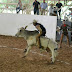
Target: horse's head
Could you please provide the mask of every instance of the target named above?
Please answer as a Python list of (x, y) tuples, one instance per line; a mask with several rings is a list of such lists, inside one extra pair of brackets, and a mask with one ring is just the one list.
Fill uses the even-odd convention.
[(21, 27), (15, 35), (16, 37), (20, 37), (24, 36), (24, 33), (26, 29), (28, 26), (25, 26), (25, 28)]
[(21, 27), (15, 35), (17, 37), (21, 37), (23, 33), (23, 32), (25, 29), (26, 28)]

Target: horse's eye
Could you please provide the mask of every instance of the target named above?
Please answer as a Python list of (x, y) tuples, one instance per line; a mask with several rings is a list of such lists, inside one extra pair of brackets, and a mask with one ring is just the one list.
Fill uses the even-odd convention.
[(20, 32), (22, 31), (21, 29)]

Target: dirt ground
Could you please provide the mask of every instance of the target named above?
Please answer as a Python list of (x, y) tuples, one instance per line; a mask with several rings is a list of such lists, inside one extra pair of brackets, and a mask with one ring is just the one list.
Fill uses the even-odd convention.
[(51, 58), (50, 60), (51, 55), (49, 51), (49, 53), (45, 52), (45, 51), (41, 53), (39, 49), (37, 47), (33, 47), (26, 58), (21, 58), (25, 55), (24, 54), (23, 52), (26, 47), (27, 43), (26, 42), (23, 38), (20, 38), (8, 36), (0, 36), (0, 72), (72, 72), (72, 47), (68, 47), (66, 43), (63, 43), (62, 47), (63, 45), (63, 47), (58, 50), (59, 53), (54, 64), (51, 64)]

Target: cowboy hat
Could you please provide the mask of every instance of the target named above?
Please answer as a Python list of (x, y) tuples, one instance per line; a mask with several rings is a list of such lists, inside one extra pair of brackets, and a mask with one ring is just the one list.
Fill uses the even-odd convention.
[(33, 23), (37, 23), (37, 19), (36, 21), (34, 18)]

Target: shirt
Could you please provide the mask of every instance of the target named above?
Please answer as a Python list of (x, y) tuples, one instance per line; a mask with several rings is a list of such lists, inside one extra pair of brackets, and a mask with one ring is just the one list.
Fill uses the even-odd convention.
[(53, 7), (50, 7), (49, 10), (49, 14), (51, 13), (55, 13), (53, 11)]
[(63, 3), (58, 3), (55, 5), (59, 8), (61, 8), (62, 4)]
[(36, 23), (36, 27), (38, 25), (40, 25), (40, 27), (43, 33), (44, 31), (46, 34), (46, 30), (44, 26), (39, 23)]
[(66, 24), (62, 24), (61, 27), (60, 31), (61, 29), (63, 32), (61, 33), (65, 34), (68, 34), (67, 27), (71, 27), (70, 26)]
[(46, 9), (48, 7), (47, 3), (41, 3), (41, 5), (40, 5), (42, 9)]
[(39, 9), (38, 6), (39, 5), (41, 4), (37, 1), (35, 2), (33, 2), (33, 7), (35, 5), (34, 9)]

